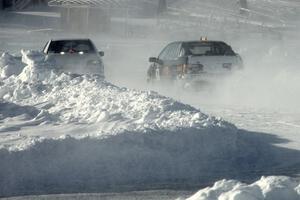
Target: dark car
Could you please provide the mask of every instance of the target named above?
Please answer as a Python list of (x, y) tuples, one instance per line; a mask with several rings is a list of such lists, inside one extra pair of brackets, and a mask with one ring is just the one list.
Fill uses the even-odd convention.
[(198, 41), (183, 41), (173, 42), (167, 45), (161, 52), (158, 57), (152, 57), (148, 60), (152, 63), (149, 68), (147, 73), (148, 77), (148, 81), (167, 80), (183, 79), (191, 81), (202, 81), (209, 78), (230, 73), (236, 69), (240, 69), (244, 66), (241, 57), (236, 53), (232, 49), (229, 45), (221, 41), (214, 41), (200, 40)]
[(103, 62), (101, 57), (104, 56), (104, 52), (100, 51), (99, 53), (93, 42), (89, 39), (62, 39), (58, 40), (52, 40), (48, 41), (43, 50), (43, 51), (47, 56), (48, 59), (54, 59), (56, 63), (62, 71), (67, 72), (79, 74), (89, 74), (98, 75), (104, 78), (104, 67)]

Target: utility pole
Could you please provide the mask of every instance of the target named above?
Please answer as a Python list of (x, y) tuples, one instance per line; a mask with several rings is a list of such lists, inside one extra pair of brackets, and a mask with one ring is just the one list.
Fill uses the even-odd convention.
[(165, 12), (166, 10), (167, 12), (167, 1), (165, 0), (159, 0), (158, 5), (158, 10), (157, 14), (159, 15)]
[(159, 1), (158, 4), (158, 8), (156, 16), (157, 20), (157, 24), (161, 23), (160, 22), (160, 17), (163, 13), (167, 11), (167, 0), (157, 0)]
[(239, 0), (240, 10), (240, 14), (248, 14), (248, 1), (246, 0)]

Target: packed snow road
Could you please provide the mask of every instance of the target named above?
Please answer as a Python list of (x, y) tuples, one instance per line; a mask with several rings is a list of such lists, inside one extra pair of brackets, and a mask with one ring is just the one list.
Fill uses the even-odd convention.
[(87, 194), (53, 195), (33, 196), (29, 196), (5, 198), (2, 200), (17, 200), (21, 199), (24, 200), (37, 200), (41, 199), (46, 200), (70, 200), (74, 199), (91, 200), (101, 199), (106, 200), (129, 200), (133, 199), (138, 200), (178, 200), (203, 200), (207, 199), (212, 200), (227, 200), (225, 199), (244, 200), (252, 199), (259, 200), (280, 200), (285, 199), (294, 200), (298, 200), (300, 195), (300, 187), (295, 180), (285, 177), (262, 177), (261, 179), (254, 183), (247, 185), (247, 184), (232, 180), (223, 180), (216, 182), (213, 186), (205, 188), (192, 195), (192, 191), (172, 191), (168, 190), (160, 191), (131, 192), (98, 194)]
[(85, 200), (134, 200), (168, 200), (183, 199), (187, 198), (192, 195), (192, 192), (188, 191), (176, 191), (165, 190), (161, 191), (143, 191), (131, 192), (113, 193), (95, 194), (97, 193), (91, 194), (69, 194), (53, 195), (31, 196), (14, 197), (6, 198), (1, 198), (1, 200), (56, 200), (78, 200), (76, 199)]
[[(22, 57), (26, 64), (10, 54), (3, 54), (1, 58), (1, 84), (0, 89), (1, 101), (0, 158), (0, 196), (31, 194), (103, 192), (114, 192), (155, 189), (199, 189), (223, 178), (243, 180), (248, 183), (256, 181), (263, 175), (277, 175), (298, 176), (300, 169), (299, 105), (299, 72), (296, 67), (298, 62), (291, 50), (296, 48), (286, 42), (287, 47), (283, 53), (281, 44), (270, 42), (265, 48), (257, 49), (257, 43), (239, 41), (237, 45), (245, 57), (248, 68), (243, 75), (235, 75), (220, 87), (213, 91), (192, 92), (180, 91), (176, 88), (151, 88), (146, 82), (147, 57), (156, 55), (163, 43), (139, 42), (128, 41), (121, 44), (117, 42), (106, 46), (108, 52), (106, 62), (107, 82), (92, 76), (76, 76), (68, 74), (57, 74), (53, 63), (46, 62), (40, 53), (33, 51), (22, 51)], [(217, 183), (203, 192), (209, 193), (219, 187), (225, 199), (237, 194), (249, 193), (262, 199), (267, 193), (264, 187), (276, 192), (278, 187), (284, 189), (283, 193), (292, 199), (296, 199), (299, 192), (299, 181), (288, 178), (270, 177), (248, 186), (235, 181), (231, 182)], [(154, 89), (166, 96), (148, 90)], [(279, 183), (273, 187), (270, 186), (273, 181)], [(30, 50), (36, 43), (28, 44)], [(143, 89), (145, 92), (128, 88)], [(19, 50), (14, 49), (16, 53), (20, 54)], [(101, 44), (109, 42), (97, 41)]]

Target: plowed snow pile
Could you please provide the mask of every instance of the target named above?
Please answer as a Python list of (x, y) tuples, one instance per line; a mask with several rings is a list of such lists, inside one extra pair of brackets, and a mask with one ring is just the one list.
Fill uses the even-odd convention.
[[(81, 192), (93, 190), (109, 190), (115, 185), (134, 185), (138, 186), (142, 183), (149, 186), (162, 184), (177, 179), (197, 181), (193, 175), (201, 173), (202, 169), (216, 169), (218, 163), (228, 167), (233, 164), (226, 160), (236, 150), (237, 130), (233, 125), (216, 118), (207, 116), (191, 106), (183, 104), (153, 92), (144, 92), (120, 88), (95, 77), (86, 75), (82, 76), (72, 74), (60, 73), (56, 66), (41, 53), (32, 51), (22, 51), (22, 61), (26, 66), (22, 65), (21, 60), (6, 53), (2, 55), (1, 59), (4, 64), (0, 67), (2, 75), (0, 90), (0, 110), (1, 114), (0, 141), (0, 155), (1, 159), (0, 170), (0, 195), (52, 192)], [(208, 155), (217, 159), (209, 163), (205, 161), (201, 167), (197, 167)]]
[[(35, 110), (40, 110), (31, 120), (36, 121), (38, 117), (39, 123), (49, 123), (68, 124), (72, 123), (89, 124), (97, 124), (97, 134), (93, 135), (86, 133), (83, 135), (73, 135), (77, 137), (117, 135), (126, 131), (137, 132), (146, 132), (149, 130), (160, 130), (173, 131), (185, 128), (208, 129), (216, 127), (227, 129), (234, 131), (235, 127), (221, 120), (210, 117), (204, 114), (190, 106), (177, 102), (169, 98), (161, 96), (153, 92), (142, 92), (118, 87), (92, 76), (83, 76), (59, 73), (53, 62), (47, 61), (44, 55), (33, 51), (22, 51), (22, 61), (28, 65), (20, 72), (21, 61), (16, 60), (14, 57), (6, 53), (2, 55), (1, 59), (5, 61), (5, 66), (0, 66), (2, 73), (7, 75), (2, 77), (2, 83), (0, 87), (0, 97), (2, 100), (2, 118), (7, 119), (6, 115), (8, 107), (4, 105), (10, 105), (10, 115), (19, 115), (18, 109), (24, 110), (24, 116), (32, 112), (26, 113), (26, 109), (21, 109), (25, 106), (30, 106)], [(14, 149), (14, 144), (8, 148)], [(43, 116), (43, 121), (40, 120), (42, 114)]]
[(213, 187), (209, 187), (201, 190), (191, 197), (185, 200), (284, 200), (282, 199), (291, 200), (300, 200), (300, 182), (295, 182), (297, 181), (287, 177), (262, 177), (260, 180), (250, 185), (244, 184), (240, 182), (231, 180), (223, 180), (215, 183)]

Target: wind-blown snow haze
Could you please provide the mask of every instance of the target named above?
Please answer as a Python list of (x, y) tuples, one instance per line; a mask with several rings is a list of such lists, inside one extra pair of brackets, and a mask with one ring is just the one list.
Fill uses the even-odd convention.
[[(82, 193), (74, 198), (90, 198), (93, 193), (101, 193), (96, 198), (131, 199), (131, 194), (137, 199), (173, 199), (178, 193), (178, 199), (195, 200), (300, 200), (300, 175), (300, 72), (299, 63), (300, 35), (300, 4), (293, 0), (240, 0), (188, 0), (164, 1), (106, 0), (100, 1), (71, 1), (61, 9), (60, 1), (40, 1), (39, 5), (28, 6), (31, 1), (16, 1), (11, 6), (6, 0), (0, 7), (0, 197), (21, 196), (15, 198), (56, 198), (56, 196), (22, 196), (27, 195), (69, 194)], [(207, 82), (194, 86), (178, 76), (172, 81), (147, 82), (147, 71), (150, 65), (149, 58), (159, 56), (161, 51), (170, 43), (176, 41), (198, 41), (202, 36), (213, 41), (224, 41), (244, 60), (242, 69), (228, 71), (226, 75), (209, 77)], [(100, 51), (104, 51), (103, 59), (105, 78), (90, 74), (76, 74), (67, 71), (41, 49), (52, 39), (73, 39), (90, 39)], [(77, 7), (71, 2), (86, 4)], [(91, 59), (86, 65), (98, 63)], [(86, 12), (91, 2), (93, 7)], [(88, 67), (77, 64), (78, 68)], [(57, 198), (68, 198), (64, 195)], [(105, 7), (95, 8), (100, 5)]]

